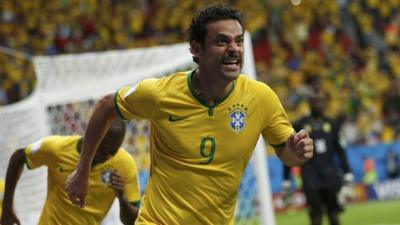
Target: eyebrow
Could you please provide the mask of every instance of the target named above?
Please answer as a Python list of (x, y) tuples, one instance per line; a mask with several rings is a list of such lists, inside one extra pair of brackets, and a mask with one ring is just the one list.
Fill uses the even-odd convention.
[[(221, 37), (226, 38), (230, 38), (230, 35), (229, 35), (222, 33), (218, 33), (216, 37), (219, 38)], [(234, 39), (243, 38), (244, 37), (244, 33), (239, 35), (238, 35), (234, 37)]]

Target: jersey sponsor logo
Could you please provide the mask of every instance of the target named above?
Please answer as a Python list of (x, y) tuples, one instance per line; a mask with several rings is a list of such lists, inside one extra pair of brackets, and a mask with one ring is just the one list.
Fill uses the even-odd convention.
[(326, 122), (322, 125), (324, 126), (322, 127), (324, 132), (327, 133), (329, 133), (331, 130), (332, 129), (330, 123)]
[(233, 131), (237, 133), (241, 131), (245, 128), (246, 122), (247, 112), (247, 108), (243, 107), (245, 106), (241, 104), (235, 104), (237, 105), (233, 105), (232, 108), (229, 109), (230, 113), (229, 112), (230, 123), (230, 127)]
[(168, 117), (168, 121), (171, 122), (175, 122), (186, 119), (187, 118), (189, 117), (185, 116), (187, 117), (183, 117), (171, 115)]
[(314, 140), (315, 152), (319, 154), (323, 154), (326, 153), (328, 148), (326, 143), (325, 139), (316, 139)]

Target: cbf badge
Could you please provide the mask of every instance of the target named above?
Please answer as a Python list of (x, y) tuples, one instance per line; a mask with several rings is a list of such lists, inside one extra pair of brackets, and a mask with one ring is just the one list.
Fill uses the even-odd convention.
[(240, 104), (235, 104), (237, 105), (233, 105), (232, 108), (229, 108), (230, 114), (229, 112), (230, 120), (230, 127), (233, 131), (237, 133), (243, 130), (246, 124), (247, 111), (246, 113), (247, 108), (244, 108), (244, 106)]
[(101, 179), (104, 184), (109, 185), (111, 184), (111, 180), (112, 170), (105, 170), (103, 171), (102, 171), (101, 175)]

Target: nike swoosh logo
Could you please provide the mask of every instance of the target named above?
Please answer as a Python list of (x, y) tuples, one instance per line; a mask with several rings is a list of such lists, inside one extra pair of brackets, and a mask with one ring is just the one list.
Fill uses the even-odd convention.
[(68, 173), (66, 172), (70, 173), (74, 170), (72, 169), (65, 169), (62, 167), (58, 167), (58, 171), (62, 173)]
[(168, 117), (168, 121), (170, 122), (174, 122), (186, 119), (187, 118), (189, 117), (176, 117), (171, 115)]

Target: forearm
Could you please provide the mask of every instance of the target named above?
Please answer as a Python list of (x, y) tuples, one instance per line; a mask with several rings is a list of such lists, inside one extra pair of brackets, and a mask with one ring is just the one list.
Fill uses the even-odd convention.
[(17, 184), (23, 170), (24, 163), (25, 159), (25, 157), (23, 149), (18, 149), (20, 150), (15, 151), (11, 157), (9, 163), (6, 174), (6, 179), (4, 196), (3, 203), (3, 211), (8, 210), (13, 210), (13, 202), (15, 190)]
[(127, 201), (124, 197), (119, 197), (118, 200), (119, 200), (120, 210), (120, 218), (121, 222), (125, 225), (129, 225), (133, 224), (136, 219), (138, 215), (138, 208), (131, 203)]
[(108, 95), (96, 103), (83, 138), (81, 156), (77, 168), (79, 170), (89, 171), (91, 165), (95, 154), (98, 147), (101, 141), (105, 135), (111, 124), (116, 115), (113, 107), (112, 99), (112, 95)]

